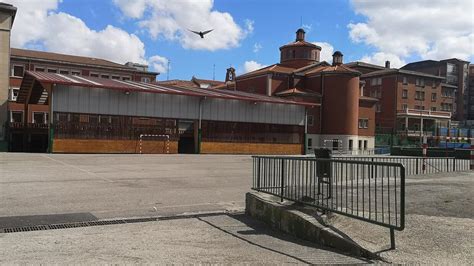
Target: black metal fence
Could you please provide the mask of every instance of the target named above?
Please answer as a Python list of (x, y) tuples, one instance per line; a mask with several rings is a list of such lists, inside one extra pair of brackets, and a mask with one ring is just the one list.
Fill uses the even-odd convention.
[(384, 156), (360, 157), (361, 156), (351, 157), (339, 156), (332, 158), (343, 160), (357, 161), (361, 161), (399, 163), (403, 164), (405, 167), (407, 176), (412, 176), (417, 175), (438, 173), (445, 172), (468, 171), (470, 170), (470, 160), (463, 159), (459, 159), (452, 157), (406, 157)]
[(281, 198), (301, 203), (368, 222), (390, 228), (392, 245), (394, 249), (394, 230), (403, 230), (405, 225), (405, 168), (401, 163), (362, 161), (334, 159), (321, 159), (298, 157), (285, 157), (253, 156), (253, 180), (252, 189), (277, 196)]

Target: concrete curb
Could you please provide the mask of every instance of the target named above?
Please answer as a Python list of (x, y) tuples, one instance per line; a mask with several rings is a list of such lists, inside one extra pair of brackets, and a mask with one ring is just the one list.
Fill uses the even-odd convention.
[(272, 228), (286, 233), (296, 237), (302, 239), (325, 246), (333, 248), (350, 255), (372, 259), (381, 259), (380, 257), (359, 245), (350, 239), (339, 234), (324, 223), (325, 217), (320, 216), (318, 217), (305, 213), (303, 208), (296, 206), (293, 202), (285, 201), (281, 204), (278, 197), (256, 192), (248, 192), (246, 195), (246, 214), (264, 222)]

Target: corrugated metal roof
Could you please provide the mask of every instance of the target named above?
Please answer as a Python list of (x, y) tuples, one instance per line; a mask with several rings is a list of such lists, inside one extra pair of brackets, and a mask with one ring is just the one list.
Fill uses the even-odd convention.
[[(27, 79), (31, 83), (31, 79), (42, 84), (43, 86), (47, 84), (58, 84), (82, 87), (88, 87), (110, 89), (115, 90), (160, 93), (213, 98), (217, 98), (239, 100), (257, 102), (262, 102), (288, 104), (309, 106), (313, 106), (316, 104), (299, 102), (268, 96), (262, 95), (228, 90), (202, 89), (194, 87), (189, 87), (168, 85), (152, 83), (144, 83), (131, 81), (127, 81), (70, 75), (65, 75), (53, 73), (38, 72), (26, 71), (24, 79), (24, 83)], [(23, 85), (21, 89), (25, 89)]]

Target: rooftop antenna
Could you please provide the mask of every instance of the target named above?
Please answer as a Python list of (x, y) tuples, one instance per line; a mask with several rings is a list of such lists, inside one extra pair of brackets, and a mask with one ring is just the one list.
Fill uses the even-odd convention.
[(170, 60), (168, 60), (167, 65), (167, 80), (169, 80), (170, 66)]
[(213, 79), (215, 82), (215, 64), (213, 64)]

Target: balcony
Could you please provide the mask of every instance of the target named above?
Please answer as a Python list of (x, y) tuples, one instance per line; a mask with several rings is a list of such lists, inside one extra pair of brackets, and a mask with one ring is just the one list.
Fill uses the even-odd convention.
[(439, 119), (450, 119), (452, 114), (450, 113), (452, 112), (440, 111), (423, 110), (413, 109), (407, 109), (403, 110), (398, 110), (397, 113), (397, 117), (403, 117), (418, 118)]

